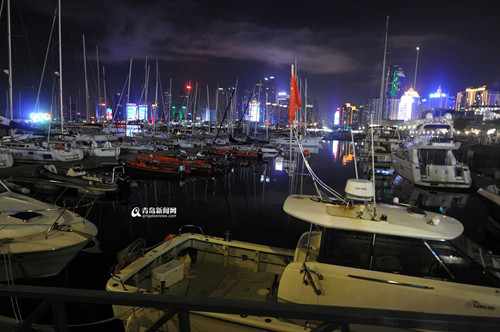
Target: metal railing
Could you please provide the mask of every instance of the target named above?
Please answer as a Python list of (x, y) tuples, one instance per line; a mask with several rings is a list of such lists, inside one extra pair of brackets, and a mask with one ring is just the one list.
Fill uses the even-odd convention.
[(285, 318), (319, 322), (323, 322), (311, 331), (331, 331), (340, 327), (344, 331), (349, 331), (349, 324), (357, 324), (445, 331), (498, 331), (500, 324), (500, 318), (456, 315), (376, 309), (317, 305), (308, 305), (289, 303), (279, 303), (209, 298), (200, 298), (181, 296), (150, 294), (109, 292), (98, 290), (47, 287), (15, 285), (0, 285), (0, 297), (17, 297), (44, 300), (40, 306), (24, 321), (17, 326), (17, 331), (26, 331), (46, 311), (51, 307), (56, 331), (66, 331), (66, 318), (64, 306), (64, 302), (70, 302), (147, 307), (165, 310), (165, 315), (153, 324), (155, 328), (159, 328), (176, 314), (178, 314), (180, 331), (190, 331), (189, 316), (189, 311), (235, 314)]

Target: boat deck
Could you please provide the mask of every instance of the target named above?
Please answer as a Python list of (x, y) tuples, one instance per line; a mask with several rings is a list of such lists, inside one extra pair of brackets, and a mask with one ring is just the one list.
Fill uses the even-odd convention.
[(270, 289), (276, 274), (269, 272), (255, 272), (251, 269), (237, 266), (227, 265), (209, 260), (204, 260), (202, 256), (201, 260), (191, 265), (190, 273), (194, 278), (185, 278), (172, 286), (165, 290), (165, 294), (172, 295), (184, 295), (198, 297), (203, 297), (229, 299), (250, 300), (260, 301), (275, 300), (275, 297), (270, 295), (269, 289)]

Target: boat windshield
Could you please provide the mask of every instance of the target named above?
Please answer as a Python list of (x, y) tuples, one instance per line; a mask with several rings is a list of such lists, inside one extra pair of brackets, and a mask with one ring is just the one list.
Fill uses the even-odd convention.
[(460, 283), (499, 287), (500, 280), (476, 263), (455, 246), (446, 241), (428, 241), (419, 239), (334, 229), (325, 229), (322, 233), (320, 250), (317, 260), (322, 263), (338, 265), (427, 278), (431, 278)]

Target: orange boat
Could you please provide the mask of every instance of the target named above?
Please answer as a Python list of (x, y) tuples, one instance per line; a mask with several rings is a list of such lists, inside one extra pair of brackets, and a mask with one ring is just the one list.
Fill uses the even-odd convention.
[(126, 168), (128, 172), (136, 176), (144, 176), (163, 177), (166, 175), (176, 175), (183, 176), (191, 174), (191, 169), (187, 168), (183, 163), (173, 164), (162, 164), (159, 160), (156, 155), (151, 155), (143, 154), (136, 157), (136, 160), (122, 160), (122, 162)]
[(130, 168), (137, 173), (158, 174), (158, 175), (165, 174), (175, 174), (212, 175), (218, 171), (215, 164), (210, 162), (207, 160), (187, 159), (183, 158), (162, 156), (151, 154), (142, 154), (137, 156), (135, 161), (126, 161), (125, 166)]

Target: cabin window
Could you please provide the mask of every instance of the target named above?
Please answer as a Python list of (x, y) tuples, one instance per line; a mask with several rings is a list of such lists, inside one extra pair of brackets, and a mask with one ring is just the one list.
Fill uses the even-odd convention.
[(43, 159), (53, 159), (51, 154), (43, 154)]
[(323, 263), (364, 268), (369, 268), (370, 258), (370, 251), (372, 239), (372, 234), (360, 232), (355, 232), (331, 229), (326, 229), (323, 233), (321, 246), (320, 247), (320, 253), (318, 257), (318, 261)]
[(437, 149), (421, 149), (418, 151), (419, 155), (419, 159), (422, 165), (448, 165), (447, 150), (441, 149), (443, 150)]
[(441, 277), (432, 273), (431, 268), (436, 259), (421, 239), (416, 239), (376, 234), (372, 264), (372, 268), (376, 270), (391, 272), (396, 272), (409, 275), (426, 276)]
[[(454, 282), (487, 286), (499, 287), (500, 283), (498, 279), (486, 272), (480, 264), (474, 261), (466, 255), (457, 247), (448, 242), (428, 241), (428, 243), (434, 252), (434, 253), (438, 255), (448, 270), (446, 273), (451, 275), (448, 279)], [(444, 274), (444, 267), (439, 265), (433, 268)], [(472, 247), (471, 251), (477, 247)]]

